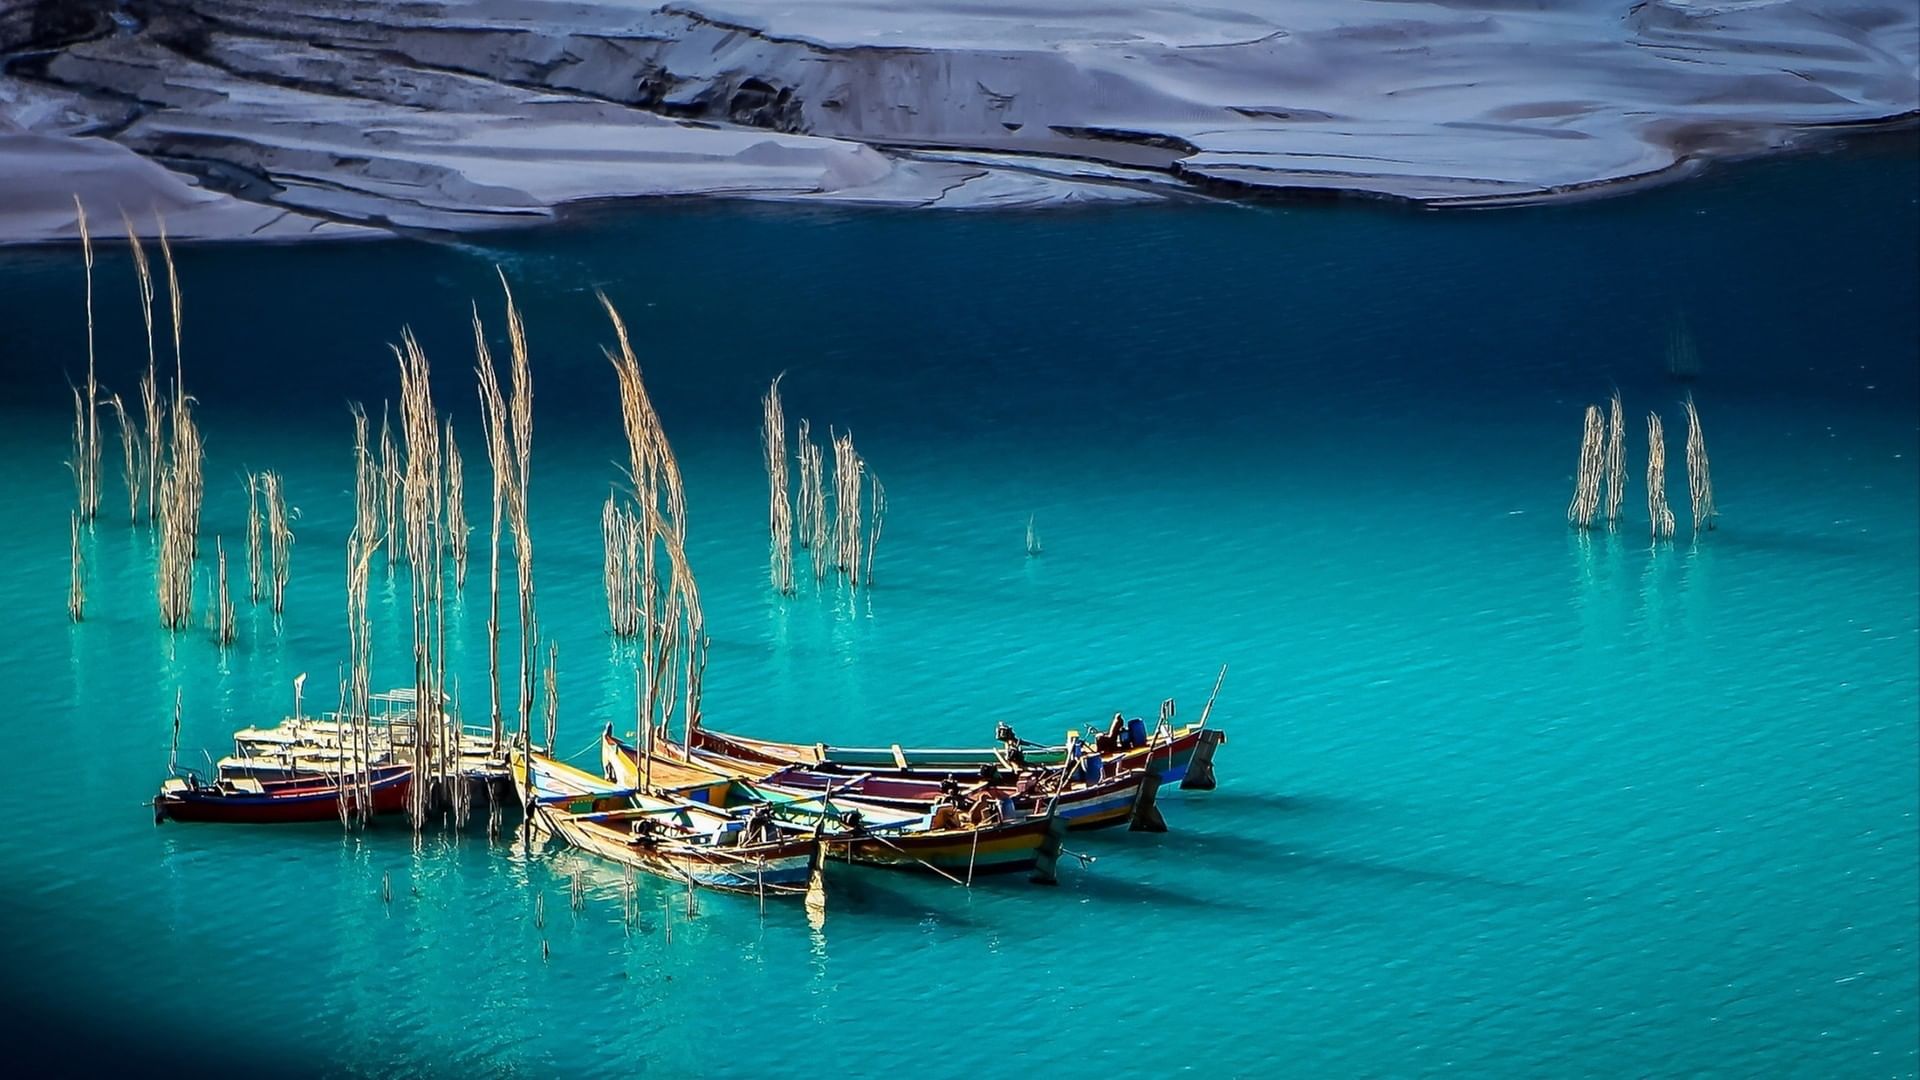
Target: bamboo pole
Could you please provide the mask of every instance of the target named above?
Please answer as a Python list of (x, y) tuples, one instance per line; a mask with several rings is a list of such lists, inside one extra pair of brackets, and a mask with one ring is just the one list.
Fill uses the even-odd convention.
[(1673, 537), (1675, 529), (1675, 520), (1668, 503), (1665, 491), (1665, 458), (1663, 426), (1657, 413), (1648, 413), (1648, 461), (1647, 470), (1648, 502), (1652, 537), (1655, 541)]
[(783, 374), (774, 378), (766, 395), (762, 396), (763, 414), (762, 442), (769, 488), (770, 582), (777, 592), (786, 595), (794, 593), (792, 563), (793, 516), (789, 483), (785, 416), (778, 388)]
[(1610, 399), (1605, 454), (1606, 504), (1606, 519), (1609, 530), (1617, 527), (1626, 484), (1624, 417), (1621, 395), (1616, 388)]
[(1696, 534), (1704, 529), (1710, 531), (1716, 528), (1715, 518), (1717, 514), (1714, 503), (1708, 458), (1698, 414), (1692, 395), (1688, 393), (1684, 403), (1688, 421), (1688, 433), (1686, 443), (1686, 461), (1694, 530)]
[(1585, 415), (1585, 425), (1578, 468), (1575, 496), (1567, 511), (1569, 523), (1584, 529), (1590, 528), (1600, 501), (1600, 487), (1605, 464), (1604, 429), (1598, 406), (1588, 405)]

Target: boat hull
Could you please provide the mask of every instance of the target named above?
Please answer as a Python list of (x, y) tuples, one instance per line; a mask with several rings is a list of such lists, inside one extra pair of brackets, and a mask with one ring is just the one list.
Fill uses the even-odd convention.
[(805, 894), (817, 846), (810, 840), (795, 840), (746, 847), (704, 849), (696, 845), (650, 844), (627, 838), (614, 829), (597, 825), (590, 817), (561, 813), (542, 806), (536, 812), (548, 830), (573, 847), (606, 859), (672, 881), (728, 892), (785, 895)]
[(995, 827), (961, 830), (860, 837), (826, 836), (822, 841), (829, 857), (868, 866), (925, 873), (931, 867), (963, 880), (974, 876), (1032, 870), (1039, 861), (1049, 833), (1049, 823), (1043, 818)]
[[(794, 765), (876, 775), (974, 776), (983, 766), (1006, 767), (999, 750), (987, 748), (957, 749), (916, 749), (910, 748), (862, 749), (786, 743), (748, 738), (698, 727), (693, 734), (693, 747), (730, 758), (775, 767)], [(1192, 723), (1171, 733), (1171, 737), (1152, 737), (1146, 746), (1104, 754), (1109, 772), (1144, 770), (1158, 772), (1164, 783), (1183, 784), (1198, 752), (1211, 762), (1211, 749), (1225, 742), (1223, 731)], [(1028, 766), (1057, 767), (1067, 760), (1064, 747), (1024, 748), (1023, 752)]]
[[(339, 820), (343, 792), (330, 780), (310, 779), (267, 785), (260, 794), (213, 787), (166, 790), (153, 801), (157, 821), (247, 824), (290, 824)], [(402, 767), (372, 779), (372, 812), (378, 815), (405, 811), (411, 784), (411, 768)], [(350, 813), (354, 808), (355, 794), (350, 788), (345, 793)]]
[[(1014, 814), (1026, 820), (1043, 820), (1051, 810), (1069, 830), (1081, 831), (1121, 825), (1130, 820), (1145, 774), (1134, 773), (1107, 780), (1097, 785), (1072, 789), (1054, 798), (1051, 794), (1034, 797), (1007, 795)], [(771, 783), (798, 793), (819, 793), (831, 789), (838, 796), (898, 809), (930, 813), (938, 793), (937, 787), (908, 791), (908, 785), (895, 778), (876, 777), (862, 782), (832, 775), (788, 770), (761, 784)]]

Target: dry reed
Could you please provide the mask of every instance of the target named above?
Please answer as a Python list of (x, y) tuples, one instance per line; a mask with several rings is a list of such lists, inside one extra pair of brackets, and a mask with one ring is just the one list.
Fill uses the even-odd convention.
[(532, 394), (529, 356), (524, 326), (503, 272), (499, 274), (505, 302), (510, 358), (510, 390), (507, 406), (514, 472), (513, 498), (510, 520), (514, 541), (520, 615), (520, 723), (523, 734), (529, 731), (533, 711), (539, 638), (536, 614), (528, 496), (530, 476)]
[(873, 565), (878, 543), (881, 536), (887, 505), (885, 490), (878, 477), (869, 473), (869, 531), (866, 542), (866, 556), (865, 583), (870, 587), (873, 582)]
[(397, 450), (394, 443), (389, 422), (389, 407), (384, 401), (379, 442), (379, 475), (381, 483), (381, 515), (382, 541), (386, 549), (386, 563), (389, 569), (404, 556), (399, 539), (402, 526), (399, 509), (401, 476)]
[[(84, 207), (77, 194), (74, 198), (79, 233), (82, 241), (85, 272), (85, 299), (87, 342), (87, 377), (83, 413), (76, 418), (76, 456), (74, 467), (80, 516), (83, 521), (91, 521), (96, 517), (100, 500), (99, 483), (100, 452), (98, 427), (99, 391), (96, 374), (95, 331), (93, 312), (93, 250)], [(75, 407), (81, 408), (78, 398)]]
[(263, 578), (262, 520), (259, 506), (260, 480), (258, 475), (250, 471), (245, 474), (248, 497), (247, 542), (249, 597), (251, 603), (258, 604), (261, 598)]
[(616, 637), (634, 637), (641, 633), (643, 616), (641, 591), (644, 568), (640, 551), (646, 532), (638, 516), (621, 504), (611, 491), (603, 508), (602, 521), (604, 553), (604, 572), (610, 628)]
[(444, 705), (444, 618), (441, 563), (444, 498), (439, 419), (432, 402), (429, 361), (411, 331), (403, 329), (401, 345), (392, 348), (399, 366), (401, 395), (400, 412), (404, 459), (402, 475), (402, 509), (410, 575), (415, 698), (413, 761), (415, 773), (409, 808), (415, 830), (422, 829), (449, 779), (448, 733)]
[(204, 497), (204, 448), (193, 414), (194, 399), (187, 395), (184, 387), (182, 342), (183, 298), (163, 219), (159, 224), (159, 240), (168, 281), (172, 339), (176, 365), (171, 405), (169, 459), (167, 467), (174, 475), (174, 493), (177, 541), (184, 545), (187, 573), (191, 573), (191, 561), (198, 555), (197, 542)]
[(1617, 388), (1610, 398), (1605, 454), (1606, 504), (1606, 518), (1609, 529), (1617, 528), (1626, 484), (1625, 444), (1623, 404)]
[(769, 487), (770, 582), (777, 592), (790, 595), (794, 590), (792, 565), (793, 515), (789, 482), (785, 417), (779, 390), (782, 375), (774, 377), (766, 395), (762, 396), (763, 414), (762, 442)]
[(283, 609), (285, 588), (290, 578), (290, 553), (294, 538), (290, 526), (290, 515), (286, 500), (283, 481), (278, 473), (267, 471), (260, 478), (266, 512), (272, 589), (272, 611), (279, 615)]
[(368, 614), (367, 590), (371, 558), (379, 542), (379, 507), (381, 482), (368, 442), (368, 420), (363, 410), (357, 404), (351, 408), (355, 431), (355, 522), (348, 539), (346, 581), (349, 645), (348, 738), (342, 741), (351, 745), (357, 766), (354, 807), (348, 817), (357, 816), (363, 825), (371, 814), (371, 779), (366, 767), (371, 756), (370, 701), (371, 626)]
[(824, 582), (834, 563), (833, 536), (829, 529), (826, 507), (824, 453), (821, 446), (810, 439), (809, 424), (803, 419), (799, 433), (800, 465), (804, 495), (802, 501), (802, 533), (806, 538), (816, 582)]
[(1600, 500), (1600, 487), (1605, 463), (1604, 428), (1599, 407), (1588, 405), (1585, 414), (1585, 423), (1577, 475), (1576, 492), (1567, 512), (1569, 522), (1581, 528), (1590, 528)]
[(217, 574), (217, 588), (215, 609), (212, 613), (214, 640), (223, 647), (235, 641), (235, 609), (230, 597), (223, 540), (216, 536)]
[(129, 216), (123, 211), (123, 219), (126, 229), (140, 297), (149, 361), (146, 372), (139, 383), (145, 428), (142, 466), (149, 517), (154, 515), (159, 450), (161, 446), (160, 413), (157, 389), (156, 353), (153, 335), (153, 304), (155, 292), (149, 264), (135, 228)]
[(557, 642), (550, 642), (547, 660), (543, 675), (545, 694), (545, 732), (547, 748), (551, 753), (556, 744), (558, 699), (557, 686)]
[(114, 413), (118, 427), (123, 453), (123, 476), (127, 493), (130, 523), (137, 523), (141, 484), (140, 471), (143, 453), (139, 444), (139, 434), (129, 419), (120, 396), (116, 393), (108, 398), (106, 404)]
[(192, 399), (176, 391), (171, 421), (168, 460), (164, 465), (157, 492), (159, 537), (156, 571), (162, 626), (176, 630), (189, 622), (192, 613), (193, 569), (197, 551), (197, 525), (201, 497), (204, 450), (192, 412)]
[(864, 464), (854, 447), (850, 433), (835, 435), (830, 432), (834, 453), (834, 488), (835, 492), (833, 538), (836, 568), (855, 586), (859, 584), (863, 541), (861, 504)]
[(491, 474), (491, 521), (489, 535), (489, 588), (488, 641), (491, 737), (493, 749), (497, 752), (503, 744), (504, 730), (501, 702), (499, 659), (499, 599), (501, 528), (503, 515), (513, 503), (514, 473), (511, 462), (511, 449), (507, 433), (506, 410), (476, 305), (473, 316), (477, 377), (483, 424), (482, 428)]
[(1688, 423), (1688, 431), (1686, 443), (1686, 459), (1694, 532), (1716, 529), (1716, 514), (1708, 458), (1698, 414), (1690, 392), (1684, 402)]
[(454, 561), (456, 590), (464, 590), (469, 547), (469, 529), (466, 518), (464, 502), (464, 477), (463, 464), (455, 438), (452, 419), (449, 417), (445, 425), (444, 437), (447, 496), (447, 530), (451, 554)]
[[(708, 641), (698, 589), (685, 554), (686, 502), (679, 466), (646, 390), (625, 324), (611, 302), (603, 295), (599, 297), (614, 327), (618, 348), (605, 350), (619, 384), (623, 426), (629, 449), (628, 475), (633, 485), (632, 527), (617, 508), (612, 523), (627, 531), (619, 559), (610, 559), (609, 589), (619, 596), (632, 595), (640, 608), (642, 725), (648, 729), (666, 730), (675, 708), (674, 683), (683, 677), (686, 730), (698, 728)], [(666, 582), (660, 580), (661, 565), (655, 556), (656, 546), (665, 553)], [(610, 598), (610, 612), (617, 609), (619, 600)]]
[(1657, 540), (1673, 537), (1675, 530), (1675, 520), (1667, 500), (1665, 488), (1665, 455), (1663, 426), (1657, 413), (1648, 413), (1648, 457), (1647, 474), (1648, 502), (1652, 539)]
[(83, 622), (85, 602), (85, 566), (80, 537), (80, 518), (77, 510), (70, 512), (70, 578), (68, 600), (68, 610), (72, 622)]

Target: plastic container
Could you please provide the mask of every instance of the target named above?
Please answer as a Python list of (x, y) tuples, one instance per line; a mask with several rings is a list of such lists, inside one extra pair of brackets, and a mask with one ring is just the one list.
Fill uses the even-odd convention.
[(1136, 717), (1129, 720), (1127, 726), (1127, 740), (1130, 748), (1139, 748), (1147, 746), (1147, 727), (1143, 718)]

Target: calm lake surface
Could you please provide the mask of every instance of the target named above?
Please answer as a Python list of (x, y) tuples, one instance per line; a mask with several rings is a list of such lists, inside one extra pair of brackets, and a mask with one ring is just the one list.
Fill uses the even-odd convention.
[[(1206, 206), (1032, 215), (855, 214), (737, 205), (681, 206), (460, 243), (181, 250), (186, 373), (208, 441), (206, 525), (241, 563), (247, 468), (278, 468), (300, 515), (285, 618), (242, 604), (236, 647), (158, 629), (148, 530), (129, 528), (111, 441), (102, 520), (82, 537), (92, 573), (87, 622), (66, 621), (68, 388), (86, 369), (79, 253), (0, 253), (1, 604), (0, 731), (16, 786), (0, 856), (9, 1003), (17, 1019), (88, 1032), (71, 1053), (179, 1053), (202, 1065), (333, 1075), (874, 1074), (910, 1056), (919, 1075), (1108, 1075), (1915, 1076), (1920, 952), (1920, 433), (1920, 175), (1910, 142), (1729, 168), (1669, 189), (1561, 208), (1438, 216), (1359, 208)], [(606, 721), (632, 730), (632, 656), (605, 634), (598, 508), (625, 457), (596, 288), (630, 318), (654, 399), (687, 473), (692, 549), (713, 640), (705, 709), (713, 727), (808, 740), (981, 744), (1003, 718), (1036, 739), (1173, 699), (1195, 717), (1222, 663), (1220, 790), (1168, 796), (1169, 834), (1077, 836), (1059, 889), (866, 875), (843, 885), (818, 929), (794, 906), (706, 895), (689, 921), (678, 889), (643, 879), (641, 927), (623, 929), (620, 872), (568, 854), (402, 829), (155, 827), (146, 802), (165, 772), (174, 692), (184, 694), (183, 760), (222, 754), (234, 727), (277, 720), (306, 671), (308, 706), (330, 707), (346, 646), (342, 569), (352, 481), (347, 403), (397, 395), (390, 343), (410, 324), (425, 345), (468, 456), (469, 516), (484, 526), (485, 476), (473, 398), (470, 304), (500, 333), (499, 265), (522, 300), (535, 361), (535, 569), (542, 626), (560, 646), (560, 749), (588, 746)], [(851, 430), (891, 500), (870, 593), (813, 588), (785, 600), (768, 591), (757, 395), (783, 370), (788, 417)], [(1626, 526), (1583, 538), (1564, 523), (1584, 408), (1619, 386), (1631, 430)], [(1665, 353), (1679, 325), (1691, 335), (1722, 526), (1696, 543), (1687, 534), (1682, 412)], [(127, 254), (104, 246), (96, 270), (101, 382), (132, 399), (145, 351)], [(448, 615), (467, 713), (485, 716), (485, 564)], [(405, 577), (375, 576), (375, 687), (409, 680)], [(1664, 415), (1679, 542), (1647, 543), (1643, 419)], [(1030, 513), (1046, 552), (1022, 549)]]

